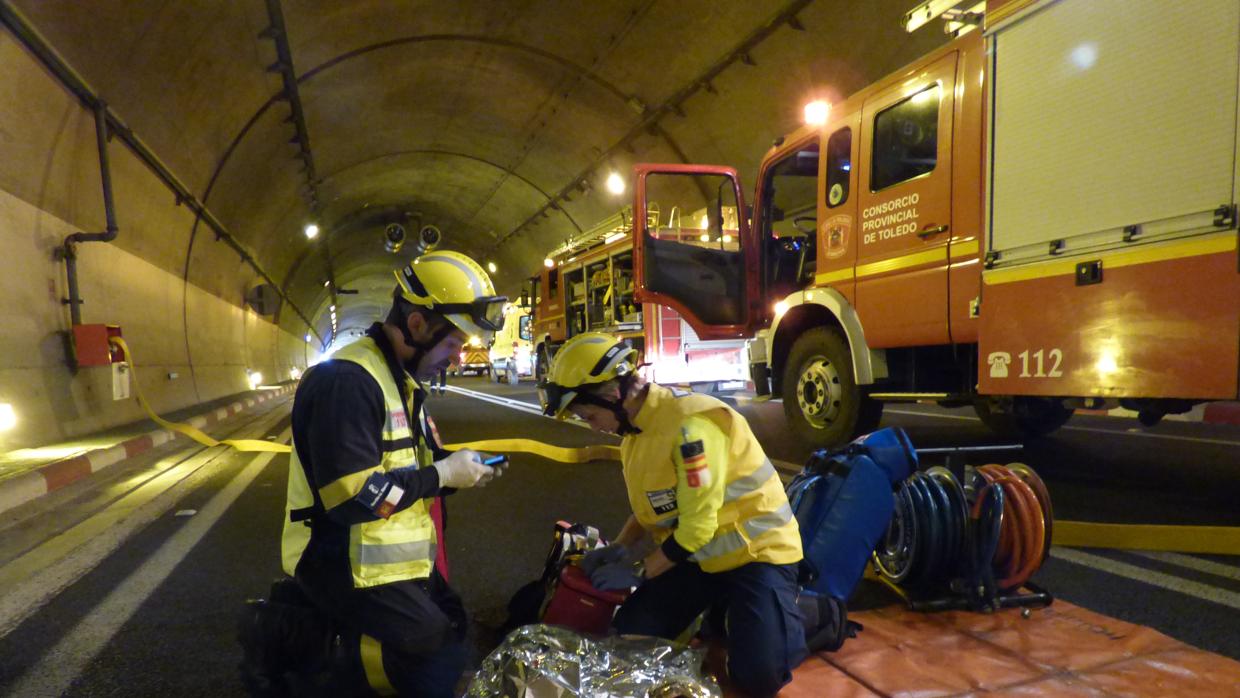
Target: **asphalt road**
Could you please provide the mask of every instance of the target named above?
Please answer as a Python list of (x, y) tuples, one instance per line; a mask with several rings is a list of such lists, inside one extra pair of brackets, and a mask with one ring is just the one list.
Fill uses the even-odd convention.
[[(27, 696), (243, 695), (234, 669), (241, 655), (233, 637), (233, 621), (245, 598), (262, 595), (279, 572), (278, 549), (288, 458), (179, 447), (158, 449), (97, 483), (42, 502), (0, 528), (0, 573), (22, 581), (4, 592), (29, 602), (1, 604), (0, 637), (0, 694)], [(1134, 423), (1104, 418), (1075, 418), (1066, 429), (1037, 444), (994, 460), (1027, 462), (1047, 479), (1059, 518), (1104, 521), (1240, 525), (1240, 429), (1173, 423), (1131, 433)], [(449, 500), (448, 546), (453, 582), (474, 614), (472, 629), (478, 658), (495, 643), (507, 600), (520, 585), (537, 576), (556, 519), (591, 522), (613, 533), (628, 513), (618, 463), (563, 465), (516, 453), (508, 474), (486, 489), (461, 492)], [(1196, 646), (1240, 659), (1240, 559), (1204, 556), (1159, 556), (1111, 551), (1057, 551), (1034, 579), (1063, 599), (1103, 613), (1150, 626)], [(446, 442), (521, 436), (567, 446), (615, 441), (584, 429), (456, 393), (431, 399), (430, 409)], [(969, 413), (918, 406), (889, 408), (883, 424), (905, 427), (917, 447), (982, 445), (997, 443)], [(802, 462), (810, 449), (787, 438), (778, 404), (739, 402), (771, 457), (792, 465)], [(97, 525), (92, 541), (116, 539), (114, 549), (94, 551), (98, 559), (41, 571), (33, 563), (80, 527), (89, 532)], [(286, 433), (288, 402), (222, 425), (218, 433), (260, 438)], [(532, 385), (500, 386), (478, 379), (457, 379), (454, 386), (534, 402)], [(142, 483), (161, 487), (160, 476), (180, 482), (138, 508), (125, 497)], [(102, 520), (119, 506), (132, 507)]]

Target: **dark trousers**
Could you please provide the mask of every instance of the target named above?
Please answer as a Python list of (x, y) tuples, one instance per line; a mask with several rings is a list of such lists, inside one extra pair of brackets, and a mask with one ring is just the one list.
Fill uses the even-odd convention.
[(796, 605), (796, 565), (777, 565), (755, 562), (721, 573), (706, 573), (695, 564), (686, 562), (643, 584), (620, 608), (613, 622), (614, 629), (621, 634), (640, 634), (672, 639), (681, 634), (704, 611), (720, 603), (725, 608), (729, 676), (736, 686), (754, 696), (772, 696), (791, 680), (791, 672), (807, 655), (803, 627)]
[[(351, 651), (356, 652), (362, 634), (380, 641), (385, 674), (399, 695), (433, 698), (452, 698), (456, 685), (463, 673), (468, 654), (465, 639), (467, 620), (461, 599), (435, 571), (429, 579), (403, 581), (362, 589), (354, 589), (349, 566), (304, 555), (296, 571), (296, 579), (316, 607), (334, 619)], [(356, 679), (364, 681), (364, 674), (359, 672)]]

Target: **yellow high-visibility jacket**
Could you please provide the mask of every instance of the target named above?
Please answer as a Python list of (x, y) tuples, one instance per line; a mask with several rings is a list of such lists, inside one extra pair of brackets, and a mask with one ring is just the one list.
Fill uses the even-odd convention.
[[(403, 580), (428, 578), (433, 568), (438, 542), (430, 510), (431, 498), (423, 498), (388, 517), (353, 525), (349, 529), (349, 556), (354, 588), (364, 588)], [(412, 405), (403, 405), (399, 391), (381, 349), (369, 336), (337, 351), (331, 359), (352, 362), (361, 366), (377, 381), (383, 392), (386, 416), (382, 428), (383, 459), (377, 464), (357, 463), (358, 470), (328, 483), (317, 483), (317, 493), (325, 511), (358, 496), (371, 475), (411, 466), (428, 467), (433, 461), (429, 447), (423, 438), (416, 438), (405, 416), (413, 414)], [(315, 507), (315, 498), (295, 444), (291, 456), (282, 544), (283, 571), (292, 576), (310, 539), (310, 528), (301, 522), (291, 520), (293, 512)], [(406, 376), (406, 395), (413, 396), (415, 384)]]
[[(706, 572), (722, 572), (755, 561), (786, 565), (803, 559), (799, 531), (780, 479), (743, 417), (718, 399), (650, 384), (644, 403), (632, 422), (642, 433), (626, 435), (621, 445), (624, 477), (634, 516), (666, 550), (681, 549)], [(667, 544), (668, 537), (674, 538), (674, 545)]]

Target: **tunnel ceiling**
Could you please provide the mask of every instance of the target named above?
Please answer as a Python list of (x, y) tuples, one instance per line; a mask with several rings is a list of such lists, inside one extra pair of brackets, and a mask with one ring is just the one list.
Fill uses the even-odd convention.
[[(758, 162), (775, 137), (796, 128), (805, 100), (846, 95), (946, 40), (933, 26), (908, 36), (899, 25), (912, 0), (661, 0), (578, 2), (336, 0), (159, 0), (18, 0), (12, 4), (194, 193), (326, 336), (328, 305), (339, 304), (342, 333), (363, 328), (384, 308), (393, 270), (409, 256), (386, 253), (380, 234), (385, 223), (434, 224), (445, 233), (443, 246), (498, 265), (497, 286), (512, 296), (555, 244), (617, 211), (630, 197), (610, 195), (602, 185), (607, 173), (642, 161), (734, 164), (750, 187)], [(280, 323), (296, 334), (306, 329), (295, 313), (283, 312)], [(339, 286), (359, 293), (334, 297), (325, 284), (330, 275)], [(220, 244), (198, 225), (194, 245)], [(301, 231), (313, 220), (324, 232), (312, 242)], [(216, 271), (191, 268), (190, 280)]]

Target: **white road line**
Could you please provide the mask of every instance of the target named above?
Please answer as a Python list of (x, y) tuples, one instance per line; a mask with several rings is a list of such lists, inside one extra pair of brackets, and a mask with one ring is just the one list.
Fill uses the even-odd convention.
[(1131, 551), (1133, 554), (1155, 560), (1236, 581), (1240, 581), (1240, 567), (1233, 566), (1180, 553), (1168, 552)]
[[(13, 695), (62, 695), (141, 605), (173, 571), (277, 454), (268, 452), (259, 454), (181, 528), (168, 539), (142, 566), (135, 570), (49, 651), (42, 657), (38, 666), (24, 676), (15, 689)], [(288, 443), (291, 427), (280, 435), (277, 442)]]
[[(518, 400), (453, 386), (447, 386), (448, 390), (483, 401), (539, 416), (548, 419), (555, 419), (542, 414), (540, 407)], [(589, 429), (588, 424), (575, 419), (568, 419), (561, 422), (569, 425)]]
[(1051, 550), (1051, 557), (1091, 568), (1218, 604), (1240, 610), (1240, 593), (1152, 570), (1074, 549), (1055, 546)]
[(1231, 446), (1240, 446), (1240, 441), (1221, 439), (1214, 439), (1142, 432), (1136, 431), (1118, 431), (1093, 428), (1065, 426), (1062, 430), (1078, 431), (1123, 436), (1130, 436), (1202, 443)]
[[(1063, 426), (1060, 430), (1099, 433), (1117, 436), (1131, 436), (1231, 446), (1240, 446), (1240, 440), (1215, 439), (1133, 431), (1127, 431), (1071, 426)], [(902, 410), (885, 409), (883, 414), (896, 414), (903, 415), (980, 422), (979, 418), (959, 415), (937, 414), (933, 413)]]
[(912, 416), (928, 417), (946, 419), (980, 422), (980, 418), (955, 415), (939, 414), (924, 412), (901, 410), (884, 409), (884, 414), (898, 414)]

